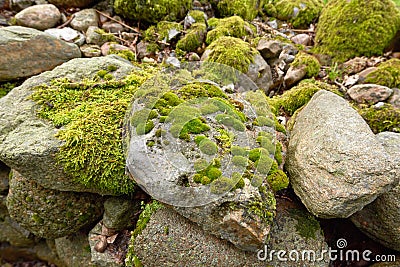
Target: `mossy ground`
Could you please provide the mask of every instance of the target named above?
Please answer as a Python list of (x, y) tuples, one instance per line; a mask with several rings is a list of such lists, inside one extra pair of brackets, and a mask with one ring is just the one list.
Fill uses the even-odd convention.
[(247, 73), (250, 63), (254, 62), (254, 56), (259, 52), (251, 47), (250, 44), (238, 38), (222, 36), (211, 44), (208, 48), (211, 52), (206, 60), (208, 62), (214, 62), (227, 65), (232, 67), (244, 73)]
[(62, 165), (65, 171), (72, 176), (74, 180), (85, 185), (86, 187), (109, 191), (119, 194), (133, 193), (135, 183), (125, 175), (125, 163), (122, 145), (121, 129), (126, 110), (137, 88), (147, 79), (152, 76), (156, 69), (150, 66), (148, 69), (136, 71), (127, 77), (123, 81), (105, 80), (99, 77), (93, 80), (72, 83), (65, 79), (53, 81), (51, 85), (45, 85), (35, 88), (32, 98), (40, 107), (38, 116), (51, 121), (56, 128), (61, 128), (56, 137), (64, 141), (56, 156), (58, 163)]
[(214, 41), (223, 36), (227, 36), (239, 38), (242, 38), (246, 36), (251, 36), (247, 29), (253, 29), (251, 25), (243, 20), (240, 16), (234, 16), (226, 18), (222, 19), (212, 18), (208, 20), (208, 26), (212, 28), (207, 34), (206, 43), (210, 44)]
[(217, 11), (221, 17), (225, 17), (235, 15), (237, 15), (248, 21), (252, 21), (258, 14), (261, 10), (260, 1), (254, 0), (222, 0), (217, 2), (219, 3), (216, 6)]
[(116, 13), (123, 16), (127, 18), (153, 23), (157, 23), (157, 22), (162, 20), (173, 21), (181, 19), (186, 15), (186, 11), (190, 9), (192, 5), (192, 0), (154, 0), (150, 1), (134, 0), (116, 0), (112, 2)]
[(394, 58), (382, 63), (378, 66), (376, 70), (373, 71), (366, 76), (365, 83), (369, 83), (382, 85), (391, 88), (399, 87), (400, 85), (400, 60), (396, 58)]
[(205, 24), (206, 23), (194, 23), (190, 28), (183, 38), (179, 40), (176, 46), (177, 49), (180, 49), (184, 51), (191, 52), (195, 52), (198, 48), (202, 46), (203, 42), (205, 41), (205, 37), (207, 32), (207, 28)]
[(315, 41), (316, 45), (315, 52), (332, 56), (335, 61), (342, 62), (347, 60), (356, 56), (366, 56), (381, 55), (385, 49), (390, 43), (400, 26), (400, 14), (397, 8), (391, 0), (372, 0), (368, 1), (360, 0), (354, 0), (350, 1), (344, 0), (330, 0), (323, 10), (319, 19)]
[(383, 107), (377, 108), (373, 106), (361, 105), (355, 107), (359, 113), (364, 119), (370, 127), (374, 133), (377, 133), (385, 131), (391, 131), (400, 133), (400, 109), (395, 108), (389, 104), (385, 104)]
[(299, 235), (303, 237), (304, 238), (308, 239), (310, 238), (315, 239), (318, 231), (322, 231), (319, 223), (314, 216), (310, 214), (305, 211), (303, 211), (296, 209), (290, 209), (289, 212), (290, 216), (297, 220), (297, 223), (295, 227)]

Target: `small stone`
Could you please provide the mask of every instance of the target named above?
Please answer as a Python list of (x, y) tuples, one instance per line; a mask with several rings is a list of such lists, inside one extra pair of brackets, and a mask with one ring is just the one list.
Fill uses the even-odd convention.
[(342, 67), (346, 74), (353, 74), (358, 73), (364, 70), (367, 66), (367, 64), (368, 58), (364, 57), (356, 57), (344, 63)]
[(110, 21), (106, 21), (108, 22), (103, 23), (102, 28), (107, 32), (115, 33), (119, 33), (124, 31), (124, 27), (120, 24), (116, 22)]
[(274, 29), (277, 29), (278, 28), (278, 24), (276, 20), (272, 20), (274, 21), (268, 21), (267, 24)]
[(101, 46), (108, 41), (106, 36), (103, 35), (99, 33), (99, 30), (102, 30), (97, 26), (89, 26), (86, 32), (86, 42), (89, 44), (93, 44)]
[(377, 109), (379, 109), (383, 107), (384, 105), (385, 107), (385, 103), (383, 102), (379, 102), (377, 103), (373, 106)]
[(75, 29), (75, 30), (82, 31), (86, 32), (90, 25), (91, 26), (98, 26), (99, 22), (99, 18), (97, 12), (93, 9), (85, 9), (75, 13), (74, 19), (70, 22), (71, 27)]
[(393, 93), (388, 100), (388, 103), (392, 104), (395, 108), (399, 108), (400, 110), (400, 89), (396, 88), (393, 88)]
[(284, 77), (284, 83), (286, 87), (290, 87), (305, 77), (306, 73), (306, 67), (305, 65), (301, 65), (303, 66), (293, 67), (291, 66), (287, 72)]
[(29, 7), (16, 14), (15, 17), (17, 25), (23, 26), (40, 30), (48, 29), (54, 27), (60, 20), (61, 14), (57, 7), (51, 4), (47, 4), (43, 5), (37, 5)]
[(156, 62), (155, 59), (147, 57), (144, 57), (142, 60), (143, 63), (155, 63)]
[(98, 57), (102, 55), (100, 46), (96, 45), (85, 44), (81, 46), (80, 49), (84, 57), (89, 57), (87, 58), (94, 57)]
[(103, 56), (105, 56), (109, 54), (110, 49), (114, 50), (115, 51), (122, 51), (126, 50), (127, 51), (131, 51), (130, 48), (127, 47), (119, 44), (111, 43), (107, 42), (101, 46), (101, 52)]
[(312, 39), (310, 35), (303, 33), (304, 34), (300, 34), (296, 35), (290, 39), (296, 44), (300, 44), (301, 45), (308, 46), (312, 43), (311, 42)]
[(169, 65), (179, 68), (180, 66), (180, 61), (175, 57), (168, 57), (165, 61), (166, 64)]
[(361, 84), (353, 86), (347, 92), (352, 99), (359, 103), (369, 103), (374, 104), (380, 101), (384, 101), (390, 97), (390, 96), (393, 92), (393, 90), (385, 86), (378, 85), (374, 84)]
[(148, 45), (149, 47), (150, 43), (143, 41), (141, 41), (137, 44), (136, 49), (138, 59), (142, 59), (151, 55), (151, 54), (148, 50)]
[(268, 59), (278, 57), (281, 52), (282, 52), (283, 48), (283, 47), (282, 43), (278, 42), (279, 41), (264, 39), (264, 38), (260, 40), (258, 44), (257, 49), (259, 51), (263, 58), (267, 60)]
[[(132, 199), (121, 197), (109, 197), (104, 203), (103, 228), (107, 228), (112, 229), (115, 231), (119, 231), (128, 228), (131, 224), (134, 219), (135, 215), (140, 209), (140, 202), (131, 200)], [(108, 229), (107, 233), (102, 233), (108, 236), (115, 234), (115, 232), (110, 232)]]
[(79, 46), (83, 45), (85, 41), (85, 36), (81, 33), (73, 29), (68, 27), (65, 27), (61, 29), (54, 28), (45, 30), (45, 32), (57, 38), (65, 41), (70, 43), (74, 43)]
[(190, 54), (188, 58), (189, 61), (200, 61), (200, 57), (196, 52), (195, 54), (194, 52)]
[(359, 77), (359, 82), (362, 83), (370, 73), (378, 69), (376, 68), (378, 67), (369, 67), (367, 68), (362, 71), (358, 73)]

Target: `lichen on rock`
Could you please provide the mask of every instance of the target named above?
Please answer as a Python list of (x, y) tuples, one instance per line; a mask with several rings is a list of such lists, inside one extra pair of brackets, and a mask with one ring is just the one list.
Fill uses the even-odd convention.
[(371, 1), (357, 0), (350, 1), (344, 0), (331, 0), (322, 10), (317, 29), (315, 41), (316, 45), (315, 52), (332, 56), (334, 60), (342, 62), (357, 56), (364, 56), (381, 55), (386, 47), (388, 47), (400, 26), (400, 14), (393, 1), (387, 0), (369, 0)]

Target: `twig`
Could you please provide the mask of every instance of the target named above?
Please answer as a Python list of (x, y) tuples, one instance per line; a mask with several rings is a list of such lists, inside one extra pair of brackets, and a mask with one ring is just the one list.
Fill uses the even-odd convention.
[(310, 29), (305, 30), (299, 29), (287, 29), (290, 31), (304, 33), (315, 33), (315, 31), (313, 30), (308, 30)]
[(57, 27), (57, 29), (61, 29), (67, 26), (74, 18), (74, 14), (72, 14), (70, 18), (65, 22)]
[(341, 88), (339, 90), (343, 92), (344, 94), (347, 90), (347, 89), (344, 85), (340, 83), (336, 80), (334, 80), (334, 83)]
[(96, 12), (98, 12), (100, 14), (113, 21), (120, 24), (125, 27), (135, 32), (140, 34), (140, 31), (122, 22), (115, 19), (100, 11), (96, 9), (95, 8)]
[[(288, 39), (290, 38), (286, 35), (278, 31), (266, 24), (264, 24), (260, 22), (253, 22), (251, 23), (255, 26), (258, 26), (262, 28), (264, 30), (280, 36), (286, 39)], [(255, 24), (257, 25), (254, 25)]]

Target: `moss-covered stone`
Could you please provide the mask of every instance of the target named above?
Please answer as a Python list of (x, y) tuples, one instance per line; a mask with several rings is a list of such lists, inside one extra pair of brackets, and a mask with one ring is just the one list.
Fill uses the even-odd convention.
[(250, 24), (244, 21), (241, 17), (237, 16), (227, 17), (229, 18), (219, 19), (213, 18), (207, 21), (210, 27), (214, 28), (207, 33), (206, 44), (210, 44), (222, 36), (228, 36), (240, 38), (250, 35), (247, 29), (251, 29)]
[(67, 80), (56, 80), (50, 85), (37, 86), (31, 98), (40, 106), (38, 115), (43, 118), (49, 120), (58, 128), (63, 127), (55, 136), (64, 142), (56, 156), (57, 160), (64, 168), (65, 172), (71, 175), (74, 180), (90, 188), (106, 189), (118, 193), (131, 193), (134, 189), (134, 183), (125, 173), (125, 161), (122, 149), (121, 126), (128, 106), (137, 88), (157, 70), (149, 67), (146, 71), (142, 70), (137, 70), (122, 81), (109, 81), (97, 80), (83, 81), (79, 83), (74, 83)]
[(283, 20), (290, 21), (294, 28), (308, 27), (311, 22), (315, 21), (318, 17), (324, 5), (324, 0), (269, 0), (265, 2), (264, 7), (265, 12), (269, 15), (277, 18)]
[(320, 64), (318, 60), (313, 56), (304, 52), (300, 51), (296, 56), (294, 61), (290, 64), (292, 65), (290, 66), (297, 67), (305, 66), (306, 76), (304, 77), (308, 78), (311, 78), (316, 76), (319, 72), (320, 68)]
[(184, 27), (180, 24), (176, 22), (164, 21), (159, 21), (156, 26), (150, 26), (144, 33), (144, 40), (150, 42), (154, 42), (159, 41), (168, 42), (170, 41), (169, 34), (171, 30), (182, 31)]
[(254, 60), (254, 55), (258, 53), (258, 51), (251, 47), (249, 43), (245, 42), (238, 38), (222, 36), (211, 44), (207, 49), (211, 51), (209, 55), (206, 60), (208, 62), (214, 62), (227, 65), (232, 67), (244, 73), (247, 73), (249, 66)]
[(356, 56), (369, 56), (382, 54), (384, 50), (390, 43), (400, 26), (400, 14), (393, 1), (387, 0), (372, 0), (368, 1), (360, 0), (354, 0), (350, 1), (344, 0), (331, 0), (325, 7), (320, 16), (315, 39), (316, 47), (316, 52), (332, 56), (334, 60), (341, 62)]
[(400, 59), (394, 58), (380, 64), (377, 68), (377, 69), (371, 72), (367, 75), (365, 79), (365, 83), (379, 84), (380, 85), (386, 86), (390, 88), (399, 87), (400, 85)]
[(307, 79), (309, 80), (304, 80), (298, 84), (298, 85), (278, 96), (268, 99), (269, 104), (272, 112), (277, 115), (281, 112), (284, 112), (292, 116), (296, 110), (300, 108), (308, 102), (315, 93), (322, 89), (331, 91), (339, 95), (342, 95), (335, 87), (323, 82), (316, 81), (311, 79)]
[(267, 179), (268, 183), (275, 192), (288, 187), (289, 183), (289, 179), (285, 173), (281, 170), (277, 170), (277, 171), (269, 175), (268, 175)]
[(191, 10), (188, 12), (188, 16), (192, 17), (195, 21), (197, 23), (203, 23), (205, 24), (207, 17), (207, 16), (203, 11), (197, 10)]
[(198, 49), (197, 48), (201, 47), (205, 39), (205, 38), (207, 31), (206, 25), (203, 23), (196, 23), (191, 26), (190, 30), (186, 33), (184, 37), (177, 42), (176, 48), (189, 52), (194, 52)]
[(241, 17), (246, 20), (250, 21), (254, 19), (258, 14), (262, 7), (260, 5), (260, 1), (254, 0), (220, 0), (216, 6), (218, 14), (223, 17), (231, 16), (233, 15), (237, 15)]
[(151, 1), (135, 0), (114, 0), (114, 9), (116, 13), (124, 17), (137, 20), (142, 21), (153, 23), (163, 20), (174, 21), (178, 19), (182, 19), (185, 15), (188, 9), (190, 9), (192, 5), (192, 0), (155, 0)]
[(369, 106), (363, 105), (356, 107), (359, 113), (364, 119), (368, 124), (374, 133), (384, 132), (385, 131), (389, 131), (400, 132), (400, 109), (395, 108), (390, 104), (385, 104), (383, 107), (377, 108), (373, 106)]

